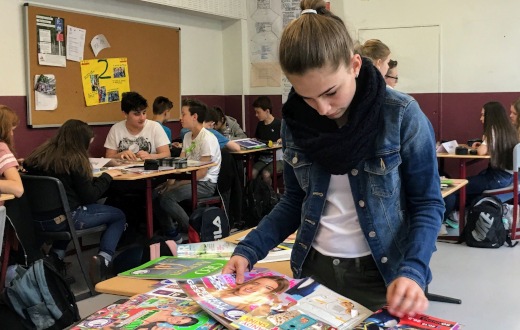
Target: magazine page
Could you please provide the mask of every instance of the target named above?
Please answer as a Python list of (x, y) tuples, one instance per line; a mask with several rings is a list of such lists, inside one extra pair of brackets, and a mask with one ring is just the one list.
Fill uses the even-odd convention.
[(354, 328), (354, 330), (381, 329), (407, 329), (411, 330), (416, 329), (422, 330), (426, 329), (445, 330), (455, 330), (460, 329), (460, 325), (456, 322), (442, 319), (423, 314), (418, 314), (413, 317), (409, 316), (405, 316), (401, 318), (389, 314), (386, 308), (382, 308), (367, 318), (360, 324)]
[(140, 266), (118, 274), (118, 276), (122, 276), (146, 279), (186, 279), (197, 278), (213, 274), (219, 273), (227, 262), (227, 260), (217, 259), (208, 259), (182, 258), (167, 256), (155, 259)]
[(233, 321), (237, 320), (242, 316), (251, 312), (262, 313), (269, 309), (269, 305), (275, 303), (288, 305), (293, 301), (280, 301), (277, 297), (277, 293), (282, 292), (296, 285), (299, 281), (273, 271), (266, 271), (262, 268), (260, 272), (254, 270), (245, 274), (245, 280), (243, 284), (237, 285), (235, 281), (235, 274), (225, 274), (210, 276), (178, 282), (180, 287), (192, 298), (200, 304), (202, 308), (212, 315), (222, 319), (223, 324), (228, 325)]
[(207, 258), (224, 258), (229, 259), (231, 256), (237, 244), (230, 243), (223, 240), (218, 240), (216, 241), (206, 242), (185, 244), (181, 244), (177, 246), (177, 257)]
[(323, 330), (332, 328), (341, 329), (350, 329), (370, 315), (371, 311), (358, 303), (340, 295), (315, 281), (311, 278), (306, 278), (301, 280), (295, 285), (284, 292), (277, 295), (277, 299), (273, 299), (268, 309), (264, 310), (259, 313), (254, 310), (238, 319), (232, 324), (242, 329), (272, 329), (278, 327), (281, 329), (306, 329)]
[(77, 325), (70, 329), (75, 330), (100, 329), (119, 329), (132, 330), (137, 329), (141, 330), (150, 329), (178, 329), (191, 330), (202, 329), (206, 330), (211, 329), (225, 329), (218, 322), (202, 310), (196, 302), (186, 297), (180, 298), (176, 295), (180, 293), (184, 294), (175, 282), (153, 290), (147, 293), (133, 296), (127, 302), (117, 305), (112, 305), (97, 312), (83, 320)]

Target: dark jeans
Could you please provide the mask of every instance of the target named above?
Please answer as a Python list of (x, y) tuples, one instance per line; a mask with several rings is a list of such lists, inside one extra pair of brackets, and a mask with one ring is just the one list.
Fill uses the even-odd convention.
[[(506, 187), (512, 184), (513, 180), (512, 174), (500, 169), (495, 169), (488, 167), (475, 176), (468, 177), (468, 183), (466, 186), (466, 206), (470, 205), (472, 201), (486, 190), (497, 189)], [(448, 196), (444, 199), (446, 208), (444, 219), (454, 210), (458, 209), (459, 203), (459, 192), (457, 192)]]
[[(72, 212), (72, 217), (74, 221), (74, 225), (77, 230), (90, 228), (104, 224), (108, 226), (101, 238), (99, 250), (111, 256), (115, 253), (118, 242), (125, 228), (126, 221), (124, 213), (119, 209), (108, 205), (98, 204), (90, 204), (85, 206), (81, 206)], [(67, 221), (65, 220), (57, 225), (53, 219), (44, 221), (37, 221), (36, 224), (40, 230), (54, 232), (67, 230)], [(59, 250), (66, 250), (69, 241), (53, 241), (53, 248)]]
[(357, 302), (374, 311), (386, 305), (386, 286), (374, 260), (372, 255), (358, 258), (338, 258), (325, 256), (312, 248), (309, 255), (306, 259), (303, 266), (302, 277), (307, 277), (311, 276), (318, 282), (336, 292)]

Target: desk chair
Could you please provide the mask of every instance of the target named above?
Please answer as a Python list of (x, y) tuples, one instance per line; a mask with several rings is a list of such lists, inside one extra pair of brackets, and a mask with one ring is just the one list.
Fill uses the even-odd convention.
[(512, 198), (513, 200), (513, 218), (510, 233), (512, 241), (520, 238), (520, 233), (519, 235), (520, 228), (517, 227), (518, 222), (519, 200), (519, 179), (518, 174), (520, 166), (520, 143), (514, 147), (513, 152), (513, 181), (512, 185), (504, 188), (490, 190), (486, 190), (482, 193), (485, 195), (495, 195), (504, 202)]
[(37, 231), (37, 235), (40, 237), (53, 240), (72, 240), (76, 251), (76, 254), (80, 268), (89, 290), (86, 294), (82, 294), (76, 299), (80, 300), (86, 297), (97, 295), (88, 273), (88, 268), (83, 257), (80, 243), (78, 238), (95, 233), (104, 231), (107, 225), (102, 225), (91, 228), (79, 230), (75, 229), (70, 208), (64, 187), (60, 180), (56, 178), (47, 176), (37, 176), (25, 174), (21, 176), (24, 188), (32, 214), (51, 212), (60, 208), (66, 217), (69, 227), (67, 231), (56, 232), (42, 231)]

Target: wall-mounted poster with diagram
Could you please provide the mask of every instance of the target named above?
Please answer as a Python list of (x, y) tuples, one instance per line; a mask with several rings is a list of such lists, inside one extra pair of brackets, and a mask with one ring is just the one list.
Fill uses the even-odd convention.
[(83, 87), (86, 105), (91, 106), (120, 101), (122, 93), (130, 91), (128, 65), (127, 58), (110, 58), (106, 59), (94, 59), (81, 61), (81, 71)]

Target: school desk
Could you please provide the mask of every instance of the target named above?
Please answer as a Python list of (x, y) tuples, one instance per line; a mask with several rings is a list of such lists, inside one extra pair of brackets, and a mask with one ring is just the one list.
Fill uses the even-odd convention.
[[(459, 178), (464, 180), (467, 176), (466, 171), (466, 167), (484, 159), (490, 159), (490, 155), (461, 155), (445, 153), (441, 153), (437, 152), (437, 157), (440, 161), (440, 169), (443, 170), (444, 166), (444, 159), (459, 159)], [(465, 214), (466, 194), (466, 190), (465, 185), (460, 188), (459, 203), (459, 214), (463, 215)], [(465, 221), (464, 216), (461, 216), (459, 222), (459, 235), (461, 235), (464, 227)]]
[(455, 192), (460, 189), (468, 183), (468, 180), (464, 179), (448, 179), (452, 181), (452, 182), (448, 187), (444, 188), (441, 189), (442, 197), (444, 198)]
[(153, 191), (152, 186), (152, 180), (159, 177), (168, 178), (176, 177), (181, 179), (187, 176), (191, 180), (192, 194), (192, 204), (193, 210), (196, 209), (198, 201), (197, 196), (197, 181), (196, 172), (201, 169), (207, 168), (217, 165), (214, 163), (210, 163), (198, 166), (191, 166), (184, 168), (157, 171), (141, 173), (126, 173), (120, 176), (114, 177), (113, 181), (119, 181), (126, 182), (131, 181), (133, 182), (144, 183), (145, 187), (146, 205), (147, 236), (150, 239), (153, 235), (153, 208), (152, 195)]
[(273, 159), (273, 166), (272, 185), (275, 192), (277, 188), (277, 177), (276, 172), (277, 174), (276, 154), (277, 150), (282, 148), (282, 144), (275, 144), (271, 147), (258, 148), (250, 149), (244, 149), (237, 151), (229, 152), (237, 157), (240, 157), (245, 160), (246, 164), (246, 182), (252, 180), (252, 173), (254, 162), (254, 158), (258, 152), (271, 151)]
[(4, 201), (13, 199), (16, 197), (12, 194), (7, 194), (4, 193), (0, 194), (0, 201)]

